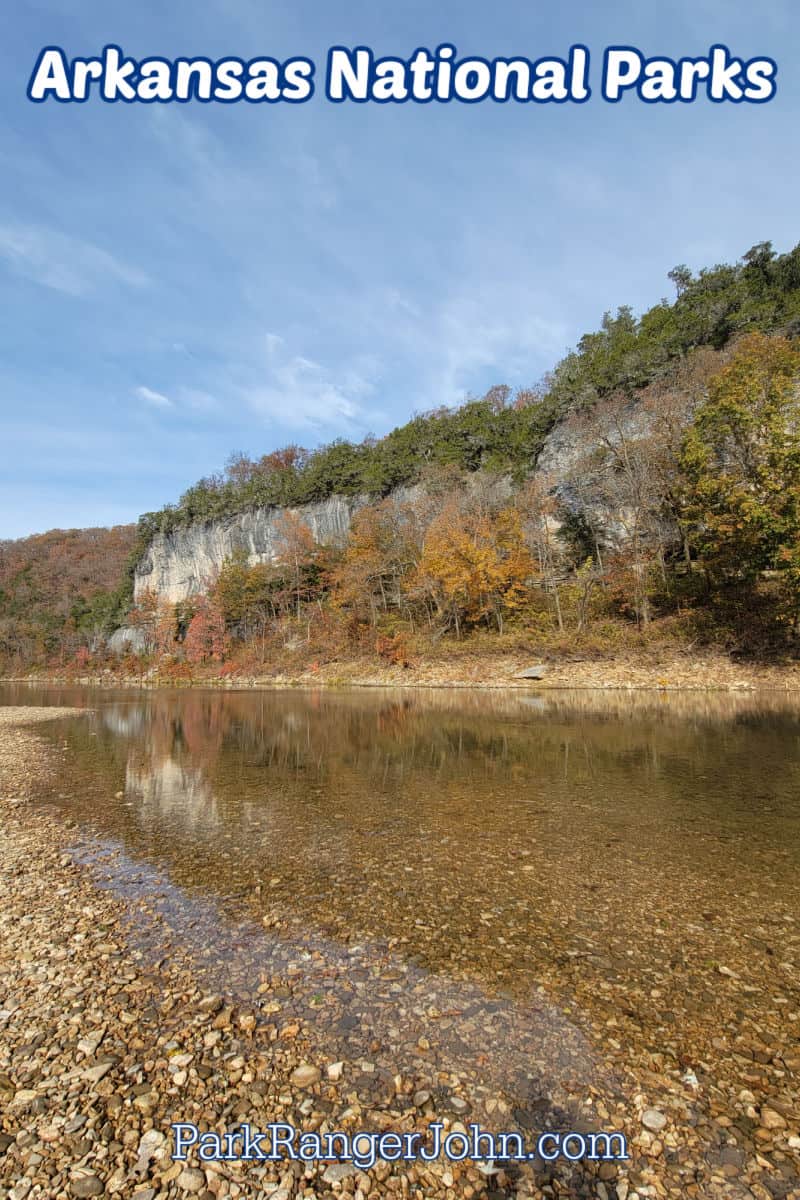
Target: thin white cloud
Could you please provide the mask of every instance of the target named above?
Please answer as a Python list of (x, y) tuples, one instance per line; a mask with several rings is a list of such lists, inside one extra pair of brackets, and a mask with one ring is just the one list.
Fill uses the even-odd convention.
[[(505, 269), (501, 275), (489, 261), (482, 264), (448, 291), (413, 298), (394, 285), (364, 288), (348, 312), (351, 323), (362, 331), (362, 339), (380, 348), (389, 381), (404, 379), (410, 406), (421, 409), (463, 402), (467, 394), (496, 382), (522, 386), (535, 383), (568, 349), (570, 330), (552, 304), (549, 311), (541, 288), (530, 271)], [(375, 372), (364, 372), (372, 380)]]
[(485, 377), (487, 371), (494, 371), (497, 377), (495, 382), (525, 384), (534, 382), (536, 373), (533, 363), (555, 362), (566, 349), (567, 330), (561, 322), (549, 319), (534, 310), (539, 298), (523, 287), (493, 286), (490, 279), (478, 295), (470, 292), (448, 298), (436, 314), (435, 324), (439, 353), (431, 378), (434, 392), (444, 404), (461, 401), (475, 379)]
[(42, 286), (76, 297), (84, 297), (113, 285), (140, 287), (147, 285), (150, 280), (144, 272), (91, 243), (46, 227), (18, 224), (0, 224), (0, 256), (12, 270)]
[(169, 408), (173, 407), (172, 401), (164, 394), (142, 385), (134, 388), (134, 394), (146, 403), (157, 408)]
[(268, 334), (266, 360), (259, 371), (260, 379), (243, 389), (242, 398), (246, 406), (259, 415), (288, 427), (297, 429), (360, 428), (374, 416), (365, 405), (374, 390), (374, 381), (378, 367), (373, 360), (361, 359), (332, 368), (301, 354), (282, 353), (285, 346), (283, 339), (273, 334)]

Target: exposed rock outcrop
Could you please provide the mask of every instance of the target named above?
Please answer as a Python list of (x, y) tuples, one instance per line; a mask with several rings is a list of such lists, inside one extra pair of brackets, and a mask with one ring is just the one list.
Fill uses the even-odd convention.
[(146, 639), (143, 631), (135, 626), (124, 626), (115, 630), (108, 639), (108, 648), (112, 653), (122, 655), (128, 653), (139, 654), (144, 653), (146, 646)]
[[(275, 561), (279, 548), (280, 521), (285, 509), (259, 508), (222, 519), (195, 523), (177, 528), (169, 533), (156, 535), (135, 571), (134, 597), (139, 600), (147, 590), (153, 590), (159, 597), (174, 603), (203, 591), (216, 576), (224, 562), (238, 551), (245, 551), (250, 563)], [(354, 512), (367, 501), (363, 498), (332, 497), (327, 500), (289, 510), (307, 523), (319, 544), (336, 544), (346, 537)]]
[(684, 432), (699, 399), (688, 386), (679, 391), (648, 389), (634, 398), (611, 397), (588, 408), (571, 413), (548, 434), (535, 471), (545, 488), (558, 500), (559, 509), (587, 533), (595, 550), (624, 551), (634, 545), (665, 548), (680, 539), (675, 510), (669, 506)]
[(566, 512), (596, 531), (606, 545), (616, 545), (624, 541), (626, 524), (624, 509), (629, 498), (625, 493), (634, 490), (635, 479), (628, 479), (629, 487), (614, 487), (612, 480), (626, 473), (640, 475), (647, 469), (641, 457), (654, 433), (653, 417), (644, 404), (632, 402), (627, 404), (599, 404), (590, 410), (572, 413), (549, 433), (538, 460), (536, 472)]

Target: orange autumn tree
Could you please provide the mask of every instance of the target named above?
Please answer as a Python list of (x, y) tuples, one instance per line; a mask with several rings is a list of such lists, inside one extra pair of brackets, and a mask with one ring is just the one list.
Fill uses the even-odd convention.
[(145, 650), (148, 654), (164, 655), (174, 652), (177, 632), (175, 606), (159, 597), (153, 589), (146, 589), (139, 597), (135, 606), (128, 615), (128, 623), (139, 630), (143, 638)]
[(293, 599), (298, 621), (301, 615), (303, 603), (314, 598), (319, 582), (319, 571), (320, 547), (316, 541), (311, 527), (293, 510), (286, 510), (277, 517), (275, 523), (275, 564), (284, 575), (288, 591)]
[(413, 506), (391, 497), (359, 510), (353, 519), (344, 551), (332, 574), (335, 605), (347, 608), (373, 625), (377, 625), (379, 613), (385, 613), (392, 609), (403, 612), (413, 624), (413, 615), (402, 582), (418, 561), (420, 536)]
[(195, 611), (189, 624), (184, 641), (184, 648), (187, 660), (193, 664), (201, 664), (208, 661), (223, 662), (230, 648), (230, 642), (226, 630), (224, 613), (216, 598), (207, 596), (198, 596), (194, 602)]
[(433, 520), (428, 528), (419, 565), (410, 585), (413, 591), (431, 599), (439, 615), (454, 627), (458, 636), (465, 625), (496, 623), (498, 630), (503, 631), (505, 617), (521, 608), (526, 599), (534, 565), (526, 543), (518, 511), (512, 508), (504, 508), (496, 512), (469, 509), (451, 500)]

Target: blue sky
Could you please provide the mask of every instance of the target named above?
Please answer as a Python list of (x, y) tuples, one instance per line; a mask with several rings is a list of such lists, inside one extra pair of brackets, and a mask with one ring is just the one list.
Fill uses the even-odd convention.
[[(172, 499), (239, 449), (256, 455), (292, 440), (311, 447), (334, 437), (382, 433), (417, 411), (480, 393), (495, 382), (534, 383), (608, 309), (627, 302), (639, 310), (671, 292), (666, 272), (679, 261), (695, 267), (737, 258), (756, 241), (770, 238), (781, 251), (799, 242), (800, 15), (795, 0), (705, 0), (528, 2), (324, 0), (138, 0), (31, 0), (8, 11), (0, 57), (0, 272), (3, 320), (0, 329), (0, 538), (61, 527), (125, 522)], [(577, 41), (590, 46), (596, 66), (607, 44), (634, 44), (646, 54), (701, 55), (719, 41), (744, 58), (768, 54), (779, 62), (778, 96), (767, 105), (603, 103), (598, 94), (586, 105), (331, 105), (321, 93), (302, 105), (33, 105), (24, 92), (41, 47), (59, 43), (71, 56), (92, 56), (113, 41), (131, 56), (309, 56), (322, 68), (328, 46), (369, 44), (380, 54), (402, 55), (450, 41), (465, 55), (563, 55)]]

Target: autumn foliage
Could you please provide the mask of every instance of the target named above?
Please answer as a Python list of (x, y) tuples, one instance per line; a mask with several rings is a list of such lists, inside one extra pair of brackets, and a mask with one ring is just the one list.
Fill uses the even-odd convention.
[(184, 649), (187, 660), (192, 664), (201, 664), (209, 662), (223, 663), (230, 646), (230, 639), (226, 629), (225, 617), (218, 599), (213, 595), (198, 598), (194, 614), (191, 618), (184, 639)]
[(800, 346), (785, 339), (754, 334), (742, 340), (736, 354), (710, 383), (707, 401), (700, 408), (685, 440), (682, 457), (683, 521), (691, 535), (713, 591), (720, 593), (731, 587), (752, 590), (766, 571), (773, 575), (784, 597), (793, 628), (800, 618)]
[(35, 662), (51, 661), (64, 665), (80, 652), (96, 653), (109, 631), (119, 624), (125, 613), (120, 587), (136, 535), (134, 526), (119, 526), (108, 529), (58, 530), (14, 541), (0, 541), (0, 666), (24, 668)]
[(433, 605), (438, 615), (451, 622), (458, 636), (465, 626), (495, 623), (501, 633), (505, 617), (522, 608), (533, 580), (534, 566), (530, 551), (525, 542), (520, 515), (514, 508), (504, 507), (495, 512), (477, 510), (452, 499), (431, 522), (427, 531), (420, 560), (408, 585), (409, 591)]
[[(272, 555), (258, 559), (241, 548), (198, 593), (177, 606), (146, 590), (126, 613), (120, 606), (119, 583), (134, 536), (131, 529), (61, 533), (0, 545), (0, 663), (23, 668), (34, 661), (82, 672), (107, 663), (105, 635), (123, 620), (136, 630), (141, 649), (135, 669), (167, 672), (176, 680), (196, 673), (277, 672), (363, 658), (410, 670), (428, 654), (480, 639), (514, 639), (527, 650), (546, 645), (571, 654), (578, 642), (610, 654), (622, 629), (644, 639), (660, 621), (681, 625), (691, 645), (701, 638), (720, 641), (734, 650), (796, 650), (800, 641), (800, 345), (789, 337), (750, 333), (718, 353), (702, 346), (643, 389), (611, 389), (563, 419), (564, 450), (556, 472), (541, 469), (518, 480), (506, 471), (467, 470), (457, 461), (426, 464), (415, 487), (355, 502), (348, 536), (337, 543), (319, 544), (301, 509), (285, 508), (277, 519)], [(255, 473), (251, 460), (236, 458), (228, 464), (228, 477), (249, 488), (260, 471), (286, 476), (309, 467), (303, 452), (294, 447), (263, 459)], [(496, 387), (482, 400), (482, 415), (538, 402)], [(611, 370), (602, 353), (626, 332), (615, 325), (592, 350), (596, 369)]]

